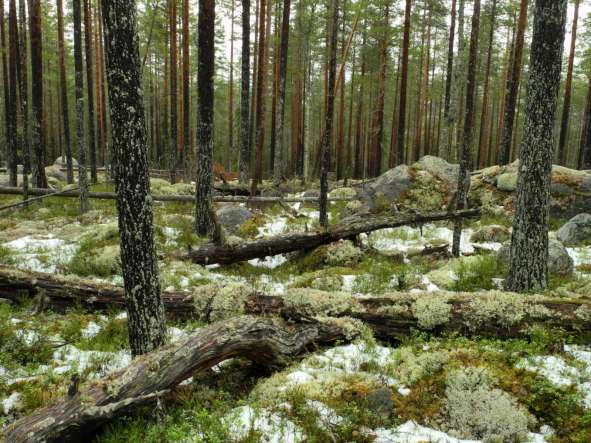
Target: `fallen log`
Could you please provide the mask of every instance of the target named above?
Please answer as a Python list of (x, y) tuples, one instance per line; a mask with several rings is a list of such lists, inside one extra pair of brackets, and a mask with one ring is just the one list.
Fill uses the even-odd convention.
[(454, 212), (442, 212), (423, 214), (401, 214), (386, 216), (365, 217), (344, 222), (330, 227), (326, 230), (313, 232), (297, 233), (262, 239), (233, 246), (221, 246), (210, 243), (188, 252), (184, 257), (200, 265), (217, 264), (229, 264), (291, 252), (311, 249), (343, 239), (353, 238), (360, 234), (387, 228), (392, 228), (409, 225), (427, 223), (436, 221), (475, 217), (480, 215), (480, 209), (476, 208)]
[[(219, 285), (207, 285), (195, 288), (193, 292), (163, 292), (162, 296), (169, 317), (197, 318), (206, 322), (236, 315), (278, 316), (298, 321), (319, 315), (357, 319), (369, 326), (377, 337), (386, 340), (399, 340), (415, 330), (436, 333), (457, 333), (469, 336), (475, 335), (501, 338), (528, 337), (533, 326), (538, 325), (551, 328), (559, 328), (574, 336), (591, 331), (591, 300), (515, 294), (496, 291), (469, 293), (437, 292), (433, 293), (392, 293), (381, 296), (361, 297), (341, 292), (328, 292), (306, 289), (288, 289), (284, 296), (267, 296), (246, 287), (231, 303), (214, 303), (215, 297), (224, 297)], [(41, 273), (31, 273), (0, 266), (0, 297), (16, 301), (21, 297), (45, 297), (47, 307), (62, 309), (73, 306), (79, 306), (91, 310), (125, 309), (123, 287)], [(232, 305), (232, 312), (226, 312), (215, 307)]]
[(183, 340), (136, 359), (125, 369), (105, 379), (90, 383), (76, 394), (58, 399), (54, 404), (40, 409), (14, 423), (3, 432), (3, 442), (20, 443), (79, 441), (91, 434), (101, 424), (133, 407), (152, 402), (194, 374), (202, 372), (229, 358), (244, 357), (267, 367), (281, 367), (291, 359), (315, 345), (327, 345), (348, 337), (341, 328), (332, 323), (313, 322), (288, 325), (276, 319), (247, 317), (243, 316), (224, 322), (217, 323), (203, 329)]
[[(245, 195), (222, 195), (213, 197), (214, 202), (245, 203), (254, 203), (258, 202), (263, 203), (273, 203), (288, 202), (293, 203), (318, 202), (318, 197), (268, 197), (260, 196), (252, 197)], [(79, 189), (64, 190), (57, 193), (55, 189), (29, 188), (29, 195), (36, 196), (54, 196), (74, 198), (79, 198)], [(153, 201), (168, 202), (195, 203), (195, 195), (179, 194), (174, 195), (152, 195)], [(117, 198), (115, 192), (88, 192), (88, 198), (93, 199), (114, 200)], [(16, 187), (0, 186), (0, 194), (9, 195), (22, 195), (22, 188)], [(355, 198), (342, 197), (338, 198), (329, 198), (329, 201), (335, 202), (340, 201), (351, 201)]]

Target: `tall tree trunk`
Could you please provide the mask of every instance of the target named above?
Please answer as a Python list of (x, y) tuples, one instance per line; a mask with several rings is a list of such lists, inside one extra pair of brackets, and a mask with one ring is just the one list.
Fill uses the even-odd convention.
[(16, 162), (12, 158), (12, 153), (10, 144), (10, 120), (11, 116), (10, 103), (10, 91), (9, 76), (7, 58), (7, 50), (5, 32), (5, 6), (4, 2), (0, 2), (0, 39), (2, 58), (2, 72), (4, 99), (5, 137), (5, 146), (6, 164), (9, 175), (9, 186), (16, 186), (17, 182), (17, 173), (14, 169), (16, 168)]
[(397, 155), (397, 164), (404, 164), (406, 157), (405, 153), (406, 149), (405, 140), (407, 100), (408, 69), (411, 19), (411, 0), (406, 0), (405, 9), (402, 55), (401, 68), (400, 97), (399, 104), (399, 120), (398, 124), (397, 145), (398, 150)]
[(190, 90), (190, 54), (189, 49), (190, 45), (189, 20), (189, 15), (190, 9), (189, 0), (183, 0), (182, 36), (183, 44), (182, 52), (183, 60), (182, 70), (183, 110), (183, 141), (182, 156), (181, 160), (182, 164), (184, 181), (190, 181), (190, 176), (189, 171), (190, 167), (189, 162), (189, 155), (191, 151), (191, 133), (190, 116), (191, 112)]
[(240, 183), (247, 183), (250, 166), (250, 118), (249, 114), (250, 78), (250, 0), (243, 0), (242, 5), (242, 20), (241, 24), (242, 28), (241, 77), (241, 93), (240, 116), (240, 142), (239, 165)]
[(530, 68), (525, 109), (524, 135), (520, 150), (520, 165), (517, 184), (517, 202), (511, 243), (509, 272), (505, 284), (506, 289), (517, 292), (544, 290), (548, 283), (548, 240), (549, 204), (552, 164), (554, 153), (554, 128), (565, 35), (567, 4), (567, 0), (536, 0), (532, 40), (530, 54)]
[[(472, 149), (474, 137), (475, 103), (476, 81), (476, 68), (479, 43), (480, 19), (480, 0), (475, 0), (472, 21), (468, 68), (464, 125), (462, 137), (462, 146), (460, 154), (458, 185), (456, 197), (456, 210), (465, 209), (467, 206), (467, 201), (470, 185), (470, 168), (472, 165)], [(456, 220), (454, 226), (454, 232), (452, 250), (452, 254), (457, 257), (460, 255), (460, 245), (462, 226), (462, 220)]]
[(364, 31), (362, 45), (360, 52), (361, 61), (359, 85), (358, 104), (356, 119), (355, 153), (353, 174), (353, 178), (360, 179), (363, 177), (363, 138), (362, 133), (363, 131), (362, 124), (364, 97), (366, 65), (365, 57), (363, 51), (366, 41), (366, 34)]
[(478, 149), (478, 168), (483, 168), (486, 164), (488, 156), (487, 151), (486, 140), (488, 113), (488, 107), (490, 92), (490, 75), (495, 25), (497, 0), (492, 0), (492, 3), (490, 19), (489, 41), (487, 55), (484, 90), (481, 113), (480, 126)]
[(328, 72), (327, 95), (327, 102), (322, 144), (321, 172), (320, 181), (319, 220), (320, 226), (326, 229), (328, 226), (327, 200), (328, 190), (328, 172), (330, 165), (330, 159), (329, 154), (331, 137), (333, 125), (336, 76), (336, 58), (337, 44), (338, 22), (338, 0), (331, 0), (331, 18), (330, 35), (328, 51)]
[(448, 48), (447, 59), (447, 65), (445, 85), (445, 96), (443, 116), (444, 120), (442, 135), (442, 142), (438, 147), (440, 157), (448, 161), (449, 159), (450, 152), (452, 148), (451, 137), (453, 130), (453, 120), (450, 113), (452, 77), (453, 73), (455, 29), (456, 21), (456, 0), (452, 0), (451, 11), (451, 17)]
[(229, 75), (229, 85), (228, 92), (229, 96), (228, 105), (228, 157), (227, 166), (228, 170), (232, 170), (232, 158), (234, 150), (234, 32), (235, 10), (235, 0), (231, 0), (231, 13), (230, 52)]
[(28, 176), (30, 172), (30, 152), (29, 133), (28, 98), (28, 81), (27, 58), (26, 52), (27, 48), (26, 39), (26, 9), (25, 0), (19, 0), (19, 24), (18, 29), (19, 37), (17, 74), (18, 78), (20, 102), (20, 109), (22, 125), (21, 147), (22, 151), (23, 169), (23, 199), (28, 201), (29, 183)]
[(589, 81), (586, 104), (584, 117), (584, 121), (581, 139), (579, 155), (579, 168), (586, 170), (591, 169), (591, 75), (589, 75)]
[(510, 160), (511, 146), (514, 127), (515, 114), (522, 66), (522, 60), (524, 40), (527, 18), (528, 0), (521, 0), (518, 27), (516, 38), (511, 72), (507, 79), (506, 96), (504, 114), (504, 120), (501, 144), (499, 155), (499, 163), (503, 165), (507, 164)]
[(60, 73), (60, 82), (61, 104), (63, 129), (65, 148), (65, 153), (67, 168), (67, 181), (70, 185), (74, 181), (70, 129), (69, 111), (68, 98), (68, 91), (66, 78), (64, 38), (63, 0), (57, 0), (58, 28), (58, 45)]
[(153, 230), (153, 212), (150, 188), (143, 95), (141, 84), (140, 63), (135, 0), (102, 0), (107, 71), (113, 138), (113, 147), (116, 158), (117, 200), (121, 249), (121, 258), (128, 318), (129, 342), (133, 356), (145, 354), (165, 343), (165, 320), (164, 307), (161, 296)]
[(84, 0), (84, 29), (86, 69), (88, 113), (88, 122), (87, 127), (88, 135), (89, 155), (91, 178), (91, 183), (97, 183), (97, 164), (96, 141), (95, 121), (94, 82), (94, 70), (93, 66), (94, 62), (93, 47), (92, 12), (91, 14), (90, 0)]
[(286, 88), (287, 66), (288, 57), (289, 39), (290, 12), (291, 8), (291, 0), (283, 0), (283, 8), (281, 32), (279, 71), (278, 99), (279, 103), (279, 113), (277, 121), (276, 134), (276, 142), (274, 164), (274, 180), (277, 184), (282, 178), (283, 167), (284, 143), (285, 108)]
[(214, 115), (214, 91), (213, 82), (215, 58), (214, 47), (214, 41), (215, 5), (214, 0), (199, 0), (198, 51), (198, 100), (199, 104), (197, 173), (196, 182), (195, 217), (195, 232), (202, 236), (212, 236), (214, 232), (214, 219), (212, 197), (213, 173)]
[(178, 56), (177, 47), (177, 4), (176, 0), (169, 0), (169, 15), (170, 37), (170, 71), (169, 75), (170, 83), (170, 129), (169, 152), (169, 158), (170, 180), (172, 184), (176, 183), (176, 173), (178, 158), (178, 115), (177, 90), (178, 92), (177, 81), (178, 76), (177, 69), (177, 60)]
[(560, 165), (566, 165), (567, 161), (567, 145), (572, 95), (572, 85), (575, 50), (579, 12), (580, 0), (575, 0), (575, 5), (574, 16), (571, 35), (570, 49), (565, 86), (564, 98), (560, 130), (558, 149), (558, 160)]
[(267, 4), (267, 0), (260, 0), (259, 15), (259, 19), (258, 61), (256, 85), (255, 110), (256, 113), (255, 144), (256, 149), (255, 172), (252, 180), (251, 189), (252, 196), (256, 195), (258, 183), (262, 178), (262, 157), (263, 153), (265, 129), (264, 124), (265, 97), (266, 61), (266, 36), (267, 32), (266, 25), (266, 8), (272, 6)]
[(78, 169), (79, 177), (78, 182), (80, 189), (80, 213), (84, 213), (88, 211), (89, 207), (86, 161), (87, 148), (85, 140), (84, 123), (84, 88), (83, 69), (82, 46), (82, 21), (80, 0), (73, 0), (74, 43), (75, 79), (76, 113), (76, 128), (78, 159)]
[(8, 122), (6, 135), (7, 153), (7, 164), (9, 175), (9, 184), (12, 186), (17, 186), (18, 180), (18, 151), (17, 128), (17, 93), (18, 89), (17, 80), (17, 55), (18, 37), (16, 7), (15, 0), (10, 0), (9, 5), (8, 31), (9, 41), (9, 55), (8, 74), (9, 94), (4, 98), (8, 103), (8, 109), (7, 114)]
[(32, 142), (34, 155), (33, 172), (33, 181), (36, 187), (41, 188), (47, 188), (47, 180), (45, 174), (45, 165), (46, 159), (43, 111), (43, 68), (42, 45), (41, 16), (41, 9), (40, 0), (29, 0), (29, 7), (30, 34), (31, 50), (32, 95), (32, 112), (33, 116), (32, 135)]

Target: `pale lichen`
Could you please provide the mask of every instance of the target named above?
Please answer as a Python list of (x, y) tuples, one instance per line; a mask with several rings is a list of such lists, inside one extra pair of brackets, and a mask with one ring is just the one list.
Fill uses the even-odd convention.
[(248, 285), (241, 283), (236, 283), (232, 282), (224, 285), (214, 284), (203, 285), (196, 288), (193, 292), (193, 299), (195, 308), (203, 320), (208, 320), (214, 322), (236, 317), (244, 313), (244, 304), (253, 291)]
[(358, 308), (358, 303), (351, 294), (344, 292), (328, 292), (305, 288), (294, 288), (286, 291), (284, 298), (284, 303), (286, 307), (301, 315), (312, 317), (320, 315), (332, 316), (336, 316), (354, 311)]
[(429, 295), (418, 298), (415, 302), (412, 309), (414, 314), (417, 319), (419, 327), (425, 329), (430, 330), (449, 321), (451, 316), (451, 306), (448, 302), (448, 297), (444, 295)]

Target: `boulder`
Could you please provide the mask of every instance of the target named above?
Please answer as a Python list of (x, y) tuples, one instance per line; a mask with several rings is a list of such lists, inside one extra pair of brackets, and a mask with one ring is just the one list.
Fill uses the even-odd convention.
[(59, 167), (58, 167), (54, 165), (53, 166), (49, 166), (45, 168), (45, 173), (47, 178), (53, 178), (59, 181), (67, 181), (67, 178), (66, 173), (61, 171)]
[(579, 190), (584, 193), (591, 193), (591, 174), (583, 179), (579, 187)]
[(449, 163), (441, 158), (433, 156), (425, 156), (412, 166), (417, 169), (426, 171), (446, 184), (450, 190), (455, 190), (457, 186), (457, 181), (459, 173), (459, 165)]
[[(549, 243), (549, 249), (548, 270), (550, 274), (554, 275), (567, 276), (572, 274), (574, 270), (574, 264), (573, 259), (569, 256), (568, 252), (561, 242), (550, 238)], [(497, 259), (499, 264), (508, 267), (510, 259), (510, 244), (506, 243), (498, 252)]]
[[(60, 156), (54, 161), (53, 165), (59, 168), (66, 168), (67, 166), (67, 160), (65, 156)], [(78, 165), (78, 163), (76, 159), (72, 157), (72, 164), (75, 169)]]
[(377, 416), (387, 419), (391, 418), (393, 414), (393, 410), (394, 406), (392, 393), (390, 389), (386, 387), (382, 387), (368, 393), (362, 403), (365, 407), (368, 410)]
[(552, 183), (551, 186), (551, 194), (556, 197), (565, 197), (570, 195), (574, 193), (574, 191), (571, 187), (566, 184), (562, 183)]
[(497, 188), (502, 191), (507, 192), (512, 192), (516, 190), (517, 184), (517, 172), (506, 172), (501, 174), (497, 177)]
[(392, 169), (391, 169), (380, 176), (368, 186), (376, 196), (381, 196), (390, 201), (394, 201), (403, 195), (412, 185), (412, 178), (410, 172), (410, 168), (406, 165), (400, 165)]
[(503, 226), (497, 225), (487, 225), (489, 226), (484, 226), (478, 229), (472, 234), (471, 238), (471, 242), (480, 243), (485, 243), (489, 242), (502, 243), (510, 239), (510, 234), (509, 229)]
[(556, 232), (557, 238), (564, 244), (568, 246), (574, 246), (584, 244), (591, 242), (591, 214), (583, 213), (572, 218)]
[(242, 206), (226, 206), (216, 211), (216, 215), (220, 223), (229, 233), (236, 234), (238, 231), (239, 227), (255, 216), (248, 209)]

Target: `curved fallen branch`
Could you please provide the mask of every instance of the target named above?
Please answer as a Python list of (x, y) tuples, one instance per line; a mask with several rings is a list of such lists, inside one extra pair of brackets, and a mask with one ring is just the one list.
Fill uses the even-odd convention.
[(347, 221), (330, 227), (325, 231), (298, 233), (284, 235), (252, 241), (235, 246), (221, 246), (213, 244), (207, 244), (189, 252), (185, 258), (202, 265), (215, 264), (229, 264), (291, 252), (311, 249), (343, 239), (352, 238), (362, 233), (366, 233), (382, 229), (447, 220), (475, 217), (480, 216), (480, 209), (476, 208), (454, 212), (441, 212), (422, 214), (399, 214), (388, 216), (371, 216)]
[(4, 431), (3, 441), (11, 443), (23, 443), (72, 441), (90, 434), (102, 423), (132, 407), (151, 402), (194, 374), (202, 372), (227, 359), (238, 357), (244, 357), (268, 367), (282, 366), (292, 357), (302, 353), (314, 344), (329, 344), (346, 338), (346, 334), (337, 326), (319, 322), (303, 324), (289, 325), (275, 319), (247, 317), (239, 317), (228, 321), (217, 323), (203, 329), (185, 339), (135, 359), (127, 368), (105, 379), (90, 383), (77, 394), (58, 399), (54, 404), (40, 409), (14, 423)]

